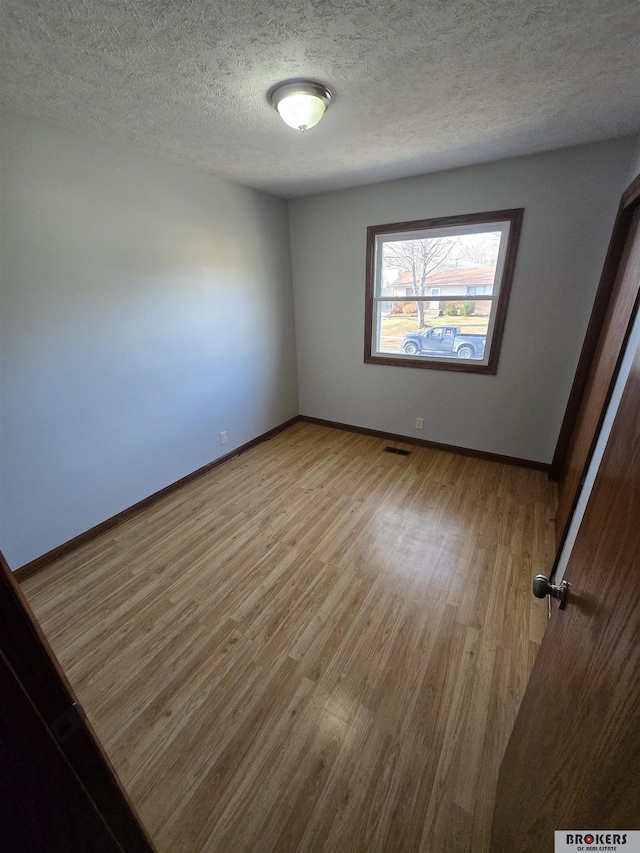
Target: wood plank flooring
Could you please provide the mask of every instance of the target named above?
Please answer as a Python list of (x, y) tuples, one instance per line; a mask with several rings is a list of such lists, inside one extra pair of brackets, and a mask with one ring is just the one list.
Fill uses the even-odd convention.
[(546, 622), (546, 606), (529, 593), (533, 574), (551, 569), (556, 490), (542, 473), (408, 445), (409, 458), (383, 453), (384, 440), (300, 422), (193, 483), (24, 582), (23, 589), (160, 853), (264, 853), (268, 851), (394, 853), (481, 853), (487, 849), (498, 769)]

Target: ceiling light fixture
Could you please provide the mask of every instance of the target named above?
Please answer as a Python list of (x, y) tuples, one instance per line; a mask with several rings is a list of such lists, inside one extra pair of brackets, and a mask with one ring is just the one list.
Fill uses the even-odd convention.
[(285, 123), (291, 127), (303, 131), (314, 126), (319, 122), (332, 99), (332, 94), (328, 88), (322, 84), (312, 81), (291, 81), (278, 84), (270, 93), (270, 101)]

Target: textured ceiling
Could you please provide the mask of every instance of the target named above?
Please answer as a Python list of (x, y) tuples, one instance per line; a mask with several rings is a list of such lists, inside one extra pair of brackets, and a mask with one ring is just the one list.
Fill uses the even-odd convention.
[[(285, 196), (355, 185), (640, 132), (640, 2), (634, 0), (274, 0), (2, 0), (2, 105), (11, 112), (108, 141), (201, 167), (227, 178)], [(335, 100), (320, 125), (302, 135), (286, 127), (265, 99), (272, 84), (291, 77), (314, 77), (334, 90)]]

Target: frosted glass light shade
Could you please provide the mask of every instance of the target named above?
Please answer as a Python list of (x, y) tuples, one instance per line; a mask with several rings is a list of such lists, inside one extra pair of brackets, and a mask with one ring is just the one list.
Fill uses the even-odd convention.
[(292, 94), (286, 96), (279, 102), (277, 109), (284, 122), (291, 127), (302, 131), (316, 125), (320, 121), (325, 110), (325, 104), (320, 98), (313, 95), (303, 94)]
[(285, 123), (293, 128), (303, 131), (314, 126), (319, 122), (331, 100), (331, 92), (321, 84), (308, 82), (283, 84), (275, 89), (271, 96), (271, 101)]

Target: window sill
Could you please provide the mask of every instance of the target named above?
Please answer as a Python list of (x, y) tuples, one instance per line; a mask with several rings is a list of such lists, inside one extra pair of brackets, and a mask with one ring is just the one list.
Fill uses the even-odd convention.
[(400, 357), (365, 354), (364, 362), (368, 364), (374, 364), (398, 367), (408, 367), (422, 369), (430, 369), (481, 374), (495, 375), (497, 371), (497, 364), (492, 364), (490, 359), (488, 364), (476, 363), (471, 360), (437, 359)]

